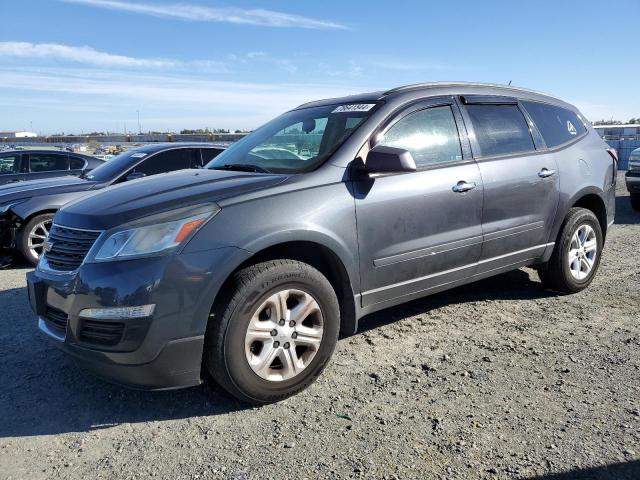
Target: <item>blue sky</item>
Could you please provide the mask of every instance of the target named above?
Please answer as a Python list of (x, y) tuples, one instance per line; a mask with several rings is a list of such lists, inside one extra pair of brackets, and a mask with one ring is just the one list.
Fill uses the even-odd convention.
[(33, 129), (41, 133), (103, 131), (137, 130), (136, 110), (140, 111), (142, 130), (172, 130), (184, 128), (254, 128), (272, 117), (305, 101), (420, 82), (457, 80), (508, 83), (551, 93), (577, 105), (589, 119), (640, 117), (640, 66), (637, 41), (640, 1), (621, 0), (611, 4), (601, 1), (405, 1), (385, 2), (357, 0), (279, 1), (141, 0), (1, 0), (2, 20), (0, 39), (0, 130)]

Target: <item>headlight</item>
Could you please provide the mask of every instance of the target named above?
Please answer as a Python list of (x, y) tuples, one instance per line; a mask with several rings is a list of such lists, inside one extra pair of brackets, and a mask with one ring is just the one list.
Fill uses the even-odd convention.
[(94, 258), (95, 261), (104, 261), (135, 258), (172, 250), (187, 241), (205, 222), (219, 211), (219, 207), (215, 206), (212, 210), (177, 220), (131, 228), (113, 233), (103, 242)]
[(640, 159), (630, 159), (628, 165), (629, 170), (632, 171), (640, 171)]

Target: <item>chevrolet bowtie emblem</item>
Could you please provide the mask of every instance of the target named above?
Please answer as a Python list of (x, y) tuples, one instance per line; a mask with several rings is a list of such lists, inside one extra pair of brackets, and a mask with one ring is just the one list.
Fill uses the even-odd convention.
[(43, 248), (44, 252), (48, 252), (47, 253), (51, 251), (53, 247), (53, 243), (52, 243), (47, 240), (43, 244)]

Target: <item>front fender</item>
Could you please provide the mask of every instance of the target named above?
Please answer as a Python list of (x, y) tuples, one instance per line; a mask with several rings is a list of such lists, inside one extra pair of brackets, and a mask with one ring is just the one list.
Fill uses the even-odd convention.
[(66, 204), (83, 196), (88, 194), (89, 192), (83, 191), (81, 192), (77, 192), (51, 195), (41, 196), (36, 196), (24, 202), (22, 202), (12, 207), (11, 212), (21, 219), (25, 220), (41, 212), (56, 212)]

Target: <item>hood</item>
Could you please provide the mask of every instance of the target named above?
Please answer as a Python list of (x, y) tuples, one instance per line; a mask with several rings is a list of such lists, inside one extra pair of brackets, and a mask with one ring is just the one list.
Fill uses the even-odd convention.
[(87, 180), (72, 176), (66, 176), (44, 179), (32, 180), (7, 184), (0, 187), (0, 205), (16, 199), (27, 199), (35, 196), (50, 195), (90, 190), (96, 183)]
[(106, 188), (98, 191), (66, 205), (57, 213), (55, 222), (66, 226), (86, 229), (105, 230), (147, 216), (187, 206), (220, 201), (226, 198), (274, 186), (284, 181), (289, 176), (203, 169), (196, 170), (183, 170), (165, 174), (156, 175)]

